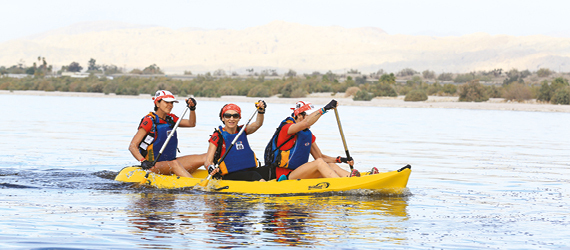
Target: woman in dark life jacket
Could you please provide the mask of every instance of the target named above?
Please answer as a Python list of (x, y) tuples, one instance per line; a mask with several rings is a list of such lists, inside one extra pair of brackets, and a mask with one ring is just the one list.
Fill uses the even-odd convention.
[(141, 120), (138, 129), (129, 146), (129, 150), (134, 157), (141, 162), (141, 168), (160, 174), (164, 174), (168, 175), (173, 174), (185, 177), (192, 177), (191, 173), (204, 164), (206, 154), (194, 155), (190, 155), (179, 157), (176, 156), (178, 143), (176, 131), (172, 137), (154, 166), (152, 164), (155, 160), (178, 119), (182, 119), (178, 127), (196, 127), (196, 115), (195, 111), (197, 102), (193, 97), (186, 100), (187, 105), (190, 110), (190, 114), (188, 119), (180, 118), (171, 113), (174, 102), (179, 103), (171, 92), (164, 90), (158, 90), (153, 98), (154, 104), (154, 112), (151, 112)]
[[(295, 108), (291, 108), (293, 111), (292, 115), (283, 120), (272, 138), (266, 148), (265, 155), (265, 168), (269, 166), (269, 176), (262, 175), (271, 179), (279, 178), (279, 180), (290, 179), (331, 178), (354, 176), (360, 176), (360, 174), (355, 168), (351, 173), (339, 167), (336, 163), (346, 163), (353, 165), (354, 163), (352, 158), (334, 157), (328, 156), (323, 154), (315, 142), (316, 138), (309, 129), (322, 116), (329, 110), (337, 108), (337, 100), (333, 100), (321, 109), (315, 109), (311, 103), (302, 101), (297, 102)], [(312, 155), (315, 160), (309, 162), (309, 155)]]
[[(255, 104), (258, 111), (256, 121), (246, 126), (238, 126), (241, 116), (241, 111), (240, 107), (234, 104), (227, 104), (223, 106), (219, 114), (221, 120), (224, 125), (216, 129), (209, 140), (209, 146), (204, 166), (209, 166), (210, 174), (217, 178), (225, 180), (265, 181), (259, 173), (255, 171), (258, 166), (258, 161), (248, 141), (247, 135), (254, 133), (263, 125), (266, 104), (262, 99)], [(246, 129), (236, 141), (235, 145), (231, 148), (223, 161), (218, 163), (218, 168), (214, 169), (211, 165), (217, 162), (224, 154), (226, 149), (229, 148), (233, 140), (237, 136), (241, 129)]]

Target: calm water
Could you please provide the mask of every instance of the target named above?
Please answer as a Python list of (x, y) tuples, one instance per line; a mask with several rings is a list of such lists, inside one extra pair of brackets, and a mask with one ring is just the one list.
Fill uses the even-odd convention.
[[(127, 148), (140, 120), (152, 107), (151, 101), (143, 99), (0, 95), (0, 104), (4, 111), (0, 124), (0, 249), (37, 249), (60, 248), (117, 249), (150, 248), (168, 249), (285, 247), (418, 249), (431, 248), (456, 249), (545, 249), (568, 248), (570, 193), (570, 114), (506, 111), (361, 107), (341, 106), (339, 112), (349, 148), (359, 170), (366, 171), (375, 165), (382, 171), (393, 171), (409, 163), (413, 166), (408, 195), (398, 197), (345, 193), (314, 196), (263, 196), (211, 194), (190, 190), (161, 190), (132, 187), (112, 180), (122, 167), (136, 164)], [(184, 154), (205, 153), (209, 135), (220, 122), (216, 116), (224, 102), (198, 101), (198, 127), (179, 129), (180, 150)], [(344, 153), (334, 115), (329, 112), (312, 129), (317, 136), (317, 143), (326, 154), (336, 156)], [(279, 121), (289, 114), (289, 105), (269, 103), (264, 126), (249, 139), (259, 157)], [(239, 103), (244, 117), (253, 113), (253, 103)], [(184, 108), (179, 103), (173, 112), (180, 115)]]

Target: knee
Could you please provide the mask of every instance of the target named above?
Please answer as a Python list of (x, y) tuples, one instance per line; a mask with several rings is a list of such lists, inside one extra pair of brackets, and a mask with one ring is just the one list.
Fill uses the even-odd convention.
[(327, 167), (328, 167), (328, 164), (323, 160), (325, 159), (319, 158), (315, 160), (315, 161), (320, 168)]
[(323, 158), (318, 158), (314, 161), (317, 162), (320, 166), (322, 164), (326, 164), (326, 163)]
[(178, 160), (174, 160), (170, 162), (170, 165), (174, 167), (175, 168), (183, 168), (179, 161)]

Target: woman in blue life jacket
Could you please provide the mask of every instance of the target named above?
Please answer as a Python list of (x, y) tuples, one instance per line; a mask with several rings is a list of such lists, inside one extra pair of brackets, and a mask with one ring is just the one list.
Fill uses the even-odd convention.
[[(222, 107), (219, 115), (224, 127), (220, 126), (215, 130), (210, 139), (206, 159), (204, 166), (210, 166), (217, 163), (219, 167), (215, 169), (209, 168), (210, 174), (217, 178), (225, 180), (265, 181), (259, 173), (255, 171), (258, 166), (258, 161), (248, 141), (247, 135), (254, 133), (263, 125), (266, 104), (262, 99), (255, 104), (258, 111), (256, 121), (246, 126), (238, 126), (241, 116), (241, 111), (240, 107), (234, 104), (227, 104)], [(241, 129), (245, 129), (228, 153), (223, 161), (218, 163), (218, 161), (224, 154), (231, 144), (234, 139), (239, 133)]]
[[(297, 102), (295, 107), (291, 116), (282, 121), (266, 148), (265, 153), (265, 165), (264, 169), (269, 169), (268, 174), (263, 174), (263, 177), (271, 179), (279, 178), (279, 180), (290, 179), (333, 178), (353, 176), (360, 176), (360, 174), (356, 169), (351, 172), (346, 171), (337, 165), (337, 163), (347, 163), (353, 166), (354, 162), (352, 158), (334, 157), (328, 156), (323, 154), (315, 142), (316, 138), (309, 129), (322, 116), (329, 110), (337, 108), (337, 100), (332, 100), (326, 106), (320, 109), (315, 109), (311, 103), (302, 101)], [(309, 161), (310, 154), (315, 160)]]
[(164, 174), (168, 175), (173, 174), (185, 177), (192, 177), (191, 173), (204, 164), (206, 154), (192, 155), (177, 157), (178, 141), (176, 132), (172, 137), (154, 166), (152, 164), (155, 160), (178, 119), (182, 119), (178, 127), (196, 127), (196, 115), (195, 111), (197, 102), (193, 97), (186, 99), (187, 106), (190, 110), (190, 114), (188, 119), (180, 118), (171, 113), (174, 102), (179, 103), (170, 91), (162, 90), (158, 90), (153, 98), (154, 104), (154, 112), (151, 112), (141, 120), (137, 132), (134, 136), (129, 146), (129, 150), (134, 157), (141, 162), (141, 168), (160, 174)]

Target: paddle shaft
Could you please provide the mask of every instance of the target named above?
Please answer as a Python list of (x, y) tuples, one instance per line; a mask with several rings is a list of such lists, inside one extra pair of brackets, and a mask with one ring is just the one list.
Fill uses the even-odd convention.
[(162, 154), (165, 149), (171, 138), (174, 134), (179, 126), (180, 123), (185, 115), (189, 109), (189, 107), (186, 107), (182, 115), (178, 120), (173, 128), (173, 129), (168, 136), (166, 140), (162, 146), (157, 157), (155, 159), (152, 165), (154, 166)]
[[(227, 148), (222, 156), (216, 163), (214, 169), (218, 168), (220, 163), (224, 160), (228, 153), (233, 147), (235, 143), (237, 140), (246, 129), (247, 126), (253, 118), (258, 111), (257, 109), (256, 109), (248, 121), (236, 136), (233, 140), (228, 148)], [(205, 181), (201, 182), (200, 185), (202, 186), (206, 186), (211, 178), (213, 176), (209, 174)]]
[[(334, 110), (338, 126), (339, 130), (343, 143), (343, 144), (348, 161), (349, 160), (351, 159), (347, 145), (343, 131), (339, 116), (337, 109), (336, 107)], [(353, 166), (349, 164), (351, 171), (353, 170)]]

